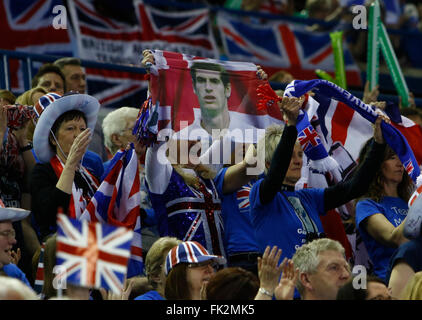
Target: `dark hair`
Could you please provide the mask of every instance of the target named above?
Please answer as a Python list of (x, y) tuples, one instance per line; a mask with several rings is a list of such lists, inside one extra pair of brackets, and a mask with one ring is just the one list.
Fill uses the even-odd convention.
[(40, 78), (44, 75), (48, 73), (55, 73), (60, 76), (60, 77), (63, 81), (63, 88), (65, 93), (66, 91), (66, 83), (64, 74), (62, 72), (59, 67), (53, 64), (49, 63), (42, 65), (36, 74), (33, 78), (31, 83), (31, 87), (34, 88), (38, 86), (39, 84)]
[(193, 81), (193, 85), (196, 86), (196, 74), (197, 70), (209, 70), (216, 71), (220, 73), (221, 80), (223, 83), (224, 87), (227, 87), (230, 83), (229, 75), (225, 68), (222, 65), (214, 63), (200, 62), (194, 62), (191, 67), (190, 70), (191, 76)]
[(191, 300), (191, 296), (187, 279), (187, 263), (179, 263), (172, 268), (167, 276), (165, 286), (165, 298), (168, 300)]
[(239, 267), (230, 267), (219, 270), (209, 281), (206, 288), (206, 300), (253, 300), (258, 292), (259, 286), (259, 281), (255, 274)]
[(401, 115), (406, 116), (404, 117), (413, 116), (418, 116), (422, 118), (422, 110), (416, 107), (405, 107), (407, 108), (402, 108), (400, 111)]
[[(51, 129), (51, 130), (57, 138), (57, 132), (63, 122), (65, 122), (73, 120), (82, 118), (85, 122), (87, 125), (87, 120), (85, 115), (82, 111), (76, 110), (71, 110), (64, 113), (60, 116), (58, 118), (54, 123)], [(51, 141), (52, 137), (50, 137), (49, 142), (49, 144), (53, 151), (56, 152), (56, 148), (52, 143)]]
[[(336, 300), (366, 300), (368, 296), (368, 289), (358, 288), (360, 289), (355, 289), (353, 283), (353, 279), (344, 284), (342, 287), (339, 288), (337, 295)], [(375, 282), (380, 283), (384, 285), (386, 285), (384, 281), (378, 277), (377, 276), (369, 275), (366, 280), (367, 284), (370, 282)]]
[[(384, 195), (383, 179), (382, 170), (381, 164), (376, 173), (374, 178), (365, 194), (356, 201), (366, 198), (371, 199), (379, 203)], [(397, 188), (398, 196), (406, 202), (408, 201), (412, 192), (413, 188), (413, 182), (410, 177), (404, 169), (402, 181), (399, 184)], [(359, 154), (359, 167), (363, 163), (364, 159), (368, 156), (369, 150), (373, 140), (371, 137), (364, 145), (361, 150)], [(396, 153), (387, 145), (385, 149), (384, 154), (383, 161), (385, 161), (392, 157)]]
[(57, 59), (53, 64), (61, 69), (62, 69), (67, 65), (72, 65), (81, 66), (81, 61), (79, 58), (71, 57), (62, 57), (64, 58)]

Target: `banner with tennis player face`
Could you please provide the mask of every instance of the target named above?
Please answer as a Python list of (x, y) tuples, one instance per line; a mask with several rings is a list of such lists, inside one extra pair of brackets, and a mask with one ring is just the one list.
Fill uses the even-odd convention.
[(261, 80), (257, 74), (258, 67), (254, 63), (226, 61), (197, 57), (178, 53), (155, 50), (153, 53), (155, 62), (150, 69), (150, 91), (153, 105), (158, 105), (159, 122), (158, 129), (169, 128), (180, 135), (182, 139), (188, 134), (188, 140), (198, 140), (199, 136), (213, 136), (213, 132), (226, 129), (235, 136), (234, 140), (238, 142), (256, 142), (257, 136), (253, 138), (247, 137), (246, 128), (252, 133), (258, 129), (264, 129), (274, 123), (281, 123), (281, 114), (276, 103), (266, 110), (257, 110), (257, 93), (256, 89), (260, 84), (264, 84), (267, 80)]

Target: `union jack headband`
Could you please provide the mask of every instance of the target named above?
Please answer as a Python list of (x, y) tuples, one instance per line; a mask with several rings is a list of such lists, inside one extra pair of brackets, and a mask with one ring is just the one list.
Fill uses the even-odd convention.
[(178, 264), (183, 263), (200, 263), (205, 261), (212, 260), (220, 264), (226, 264), (226, 260), (223, 256), (210, 255), (206, 249), (199, 243), (195, 241), (185, 241), (177, 246), (172, 248), (167, 255), (166, 260), (165, 266), (166, 276), (172, 268)]

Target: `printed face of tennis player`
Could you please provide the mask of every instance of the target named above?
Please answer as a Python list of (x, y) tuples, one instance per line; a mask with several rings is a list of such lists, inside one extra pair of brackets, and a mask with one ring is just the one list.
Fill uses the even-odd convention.
[(198, 98), (200, 104), (201, 110), (201, 118), (213, 118), (221, 114), (224, 109), (227, 109), (227, 100), (230, 96), (231, 90), (230, 83), (225, 87), (221, 79), (220, 73), (218, 71), (206, 70), (202, 70), (198, 69), (196, 72), (196, 77), (195, 92)]
[[(65, 154), (67, 156), (76, 137), (83, 131), (87, 128), (86, 121), (82, 118), (76, 118), (72, 120), (62, 122), (57, 131), (56, 137), (59, 144), (62, 150)], [(58, 153), (58, 147), (56, 147), (56, 153)], [(53, 140), (53, 144), (56, 145), (54, 141)]]
[(10, 263), (12, 258), (11, 251), (13, 246), (16, 242), (15, 236), (14, 235), (14, 231), (13, 227), (12, 222), (8, 221), (4, 221), (0, 222), (0, 269), (4, 265), (9, 264)]

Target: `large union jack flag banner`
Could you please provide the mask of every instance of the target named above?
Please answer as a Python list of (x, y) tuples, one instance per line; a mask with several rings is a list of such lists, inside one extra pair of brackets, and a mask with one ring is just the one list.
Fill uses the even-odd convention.
[[(132, 25), (106, 17), (97, 12), (92, 1), (86, 1), (74, 0), (68, 2), (68, 6), (75, 34), (75, 41), (79, 58), (94, 61), (108, 63), (128, 65), (139, 65), (139, 50), (140, 32), (138, 24)], [(97, 98), (103, 107), (119, 107), (123, 105), (136, 105), (146, 97), (147, 82), (144, 79), (144, 75), (130, 72), (126, 72), (104, 69), (86, 68), (88, 93)]]
[(130, 254), (130, 248), (133, 235), (132, 231), (123, 227), (116, 227), (101, 223), (90, 223), (86, 221), (80, 221), (69, 218), (63, 214), (58, 214), (57, 223), (58, 228), (57, 235), (57, 244), (56, 261), (57, 265), (65, 267), (66, 271), (66, 282), (86, 287), (104, 288), (118, 294), (122, 292), (127, 270), (127, 265)]
[[(241, 17), (225, 12), (217, 12), (217, 22), (224, 47), (228, 59), (238, 61), (249, 61), (262, 66), (270, 76), (275, 72), (283, 69), (292, 74), (293, 78), (306, 80), (316, 78), (315, 69), (323, 69), (334, 76), (335, 69), (334, 58), (329, 32), (311, 32), (302, 24), (278, 20), (263, 22), (257, 22), (251, 19), (245, 20)], [(355, 63), (348, 48), (344, 44), (343, 49), (347, 81), (348, 85), (361, 85), (360, 72), (358, 67)]]
[(131, 249), (131, 254), (128, 269), (128, 277), (136, 276), (143, 274), (142, 242), (141, 235), (140, 204), (141, 204), (140, 183), (137, 155), (133, 148), (126, 150), (121, 150), (117, 152), (111, 161), (108, 171), (104, 173), (103, 180), (81, 217), (82, 220), (86, 220), (110, 224), (116, 226), (122, 226), (134, 231), (133, 239)]
[(179, 52), (191, 55), (212, 58), (218, 58), (218, 49), (213, 35), (211, 22), (210, 9), (206, 8), (195, 9), (191, 10), (181, 9), (171, 11), (160, 9), (149, 4), (148, 1), (135, 0), (135, 8), (141, 30), (140, 47), (139, 53), (146, 49), (156, 49)]
[[(1, 49), (20, 51), (43, 54), (47, 54), (65, 56), (72, 56), (71, 38), (68, 29), (54, 29), (53, 24), (54, 17), (53, 8), (58, 5), (63, 5), (62, 0), (2, 0), (0, 3), (0, 11)], [(11, 59), (10, 63), (11, 89), (16, 92), (23, 92), (23, 78), (19, 61)]]

